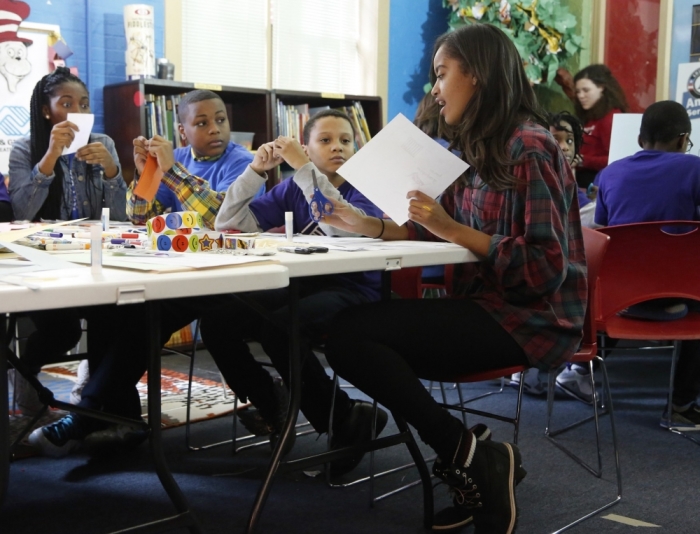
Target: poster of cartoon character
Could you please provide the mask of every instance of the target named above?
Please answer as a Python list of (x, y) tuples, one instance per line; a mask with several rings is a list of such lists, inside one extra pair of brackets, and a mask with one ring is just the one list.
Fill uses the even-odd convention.
[(12, 0), (0, 0), (0, 171), (7, 176), (9, 164), (9, 154), (15, 140), (29, 134), (30, 126), (29, 105), (32, 91), (39, 80), (48, 73), (48, 40), (50, 36), (59, 34), (59, 27), (53, 25), (27, 23), (23, 21), (29, 16), (30, 8), (26, 2)]

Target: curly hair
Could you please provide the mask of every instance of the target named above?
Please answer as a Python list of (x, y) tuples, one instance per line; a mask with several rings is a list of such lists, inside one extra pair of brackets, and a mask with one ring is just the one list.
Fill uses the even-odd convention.
[(568, 131), (565, 125), (569, 125), (574, 138), (574, 155), (580, 155), (580, 150), (583, 144), (583, 128), (580, 120), (566, 110), (558, 113), (549, 115), (549, 126), (559, 131)]

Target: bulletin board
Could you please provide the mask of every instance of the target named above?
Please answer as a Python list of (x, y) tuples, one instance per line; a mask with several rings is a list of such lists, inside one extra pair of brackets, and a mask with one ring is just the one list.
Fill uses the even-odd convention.
[[(12, 145), (16, 140), (29, 134), (30, 130), (30, 98), (36, 83), (49, 72), (49, 62), (48, 57), (49, 39), (60, 34), (60, 29), (57, 25), (22, 22), (16, 35), (34, 41), (26, 46), (20, 42), (2, 43), (3, 47), (0, 50), (0, 172), (8, 176), (9, 158)], [(13, 69), (7, 70), (7, 63), (15, 60), (18, 54), (29, 63), (17, 62), (19, 66), (13, 64)], [(17, 75), (10, 71), (18, 72), (23, 75)]]

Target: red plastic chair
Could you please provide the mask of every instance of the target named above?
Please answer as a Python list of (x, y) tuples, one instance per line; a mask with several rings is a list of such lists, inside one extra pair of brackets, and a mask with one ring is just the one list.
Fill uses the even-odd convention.
[[(600, 271), (609, 251), (610, 237), (594, 230), (582, 228), (586, 253), (589, 303), (585, 316), (582, 345), (569, 361), (573, 363), (588, 364), (592, 390), (595, 391), (595, 382), (593, 364), (594, 359), (599, 362), (603, 379), (603, 396), (607, 401), (607, 406), (600, 406), (603, 411), (599, 414), (597, 401), (593, 403), (593, 415), (559, 429), (551, 429), (557, 369), (552, 369), (549, 374), (547, 401), (548, 405), (545, 435), (551, 442), (589, 472), (598, 478), (602, 477), (602, 463), (599, 416), (607, 413), (610, 417), (613, 446), (613, 452), (616, 469), (617, 493), (615, 499), (558, 530), (554, 534), (565, 531), (596, 515), (618, 503), (622, 498), (622, 479), (612, 401), (607, 370), (603, 359), (598, 356), (597, 334), (596, 329), (597, 299)], [(598, 467), (595, 469), (556, 439), (555, 437), (592, 420), (594, 422)]]
[[(697, 272), (700, 261), (700, 221), (669, 221), (663, 222), (649, 222), (601, 228), (599, 231), (610, 236), (612, 240), (600, 273), (596, 321), (597, 329), (612, 338), (640, 340), (674, 340), (668, 399), (669, 407), (672, 400), (675, 370), (680, 348), (680, 341), (700, 339), (700, 313), (690, 311), (685, 318), (671, 321), (652, 321), (635, 319), (618, 315), (620, 311), (634, 304), (654, 299), (672, 297), (700, 300), (700, 277)], [(699, 444), (698, 440), (672, 426), (670, 419), (670, 410), (667, 410), (666, 428)], [(669, 230), (686, 232), (681, 234), (669, 233)]]

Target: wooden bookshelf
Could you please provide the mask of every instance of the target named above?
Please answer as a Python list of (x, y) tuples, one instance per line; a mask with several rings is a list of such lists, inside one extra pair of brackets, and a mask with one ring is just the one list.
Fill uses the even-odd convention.
[(380, 131), (383, 126), (382, 111), (382, 103), (380, 97), (333, 94), (295, 91), (271, 90), (271, 97), (272, 129), (275, 138), (278, 134), (276, 112), (278, 99), (286, 105), (291, 105), (308, 104), (311, 108), (326, 106), (333, 108), (344, 106), (351, 106), (353, 102), (357, 101), (361, 103), (364, 110), (368, 125), (372, 136), (376, 135)]
[[(254, 89), (173, 81), (151, 78), (106, 85), (104, 89), (104, 109), (105, 133), (114, 140), (125, 180), (130, 184), (134, 175), (133, 150), (133, 139), (140, 135), (147, 136), (145, 95), (177, 95), (196, 89), (208, 89), (220, 94), (226, 106), (232, 131), (254, 132), (253, 148), (257, 149), (261, 145), (277, 138), (277, 101), (281, 100), (285, 105), (307, 104), (311, 107), (328, 106), (332, 108), (351, 105), (356, 101), (361, 102), (371, 135), (376, 135), (383, 126), (381, 97), (346, 95), (293, 91)], [(276, 183), (276, 174), (269, 185)]]
[(249, 89), (208, 84), (199, 84), (150, 78), (146, 79), (133, 80), (105, 86), (104, 91), (104, 107), (105, 133), (114, 140), (122, 169), (122, 173), (127, 183), (132, 181), (134, 174), (133, 151), (133, 139), (140, 135), (147, 136), (145, 95), (175, 95), (185, 93), (195, 89), (209, 89), (219, 94), (226, 105), (232, 131), (242, 131), (255, 133), (253, 144), (254, 149), (273, 138), (271, 128), (272, 122), (270, 100), (270, 92), (262, 89)]

